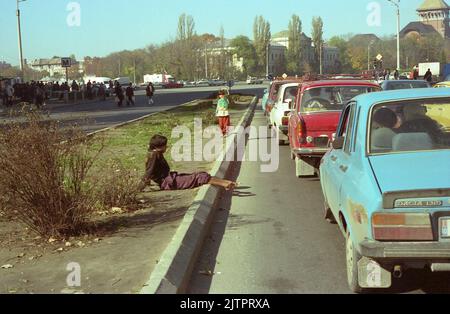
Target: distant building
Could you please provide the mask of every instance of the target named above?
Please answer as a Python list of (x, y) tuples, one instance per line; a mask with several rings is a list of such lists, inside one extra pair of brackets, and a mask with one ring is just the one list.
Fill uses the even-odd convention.
[(7, 63), (4, 61), (0, 61), (0, 70), (5, 70), (12, 67), (12, 65), (8, 63)]
[[(289, 31), (283, 31), (278, 33), (274, 34), (271, 40), (271, 51), (269, 61), (269, 70), (271, 70), (271, 67), (275, 67), (275, 63), (277, 59), (277, 56), (281, 53), (280, 46), (284, 46), (283, 53), (285, 57), (287, 50), (289, 47)], [(339, 59), (339, 50), (338, 48), (325, 45), (323, 48), (323, 69), (325, 73), (334, 72), (337, 67)], [(302, 48), (302, 63), (311, 66), (316, 62), (319, 60), (315, 60), (315, 50), (311, 38), (302, 32), (300, 41)], [(272, 51), (272, 46), (273, 47), (274, 61), (272, 65), (270, 62)], [(276, 71), (272, 71), (270, 72), (276, 73)]]
[(334, 73), (338, 71), (340, 66), (339, 60), (340, 58), (340, 53), (338, 48), (329, 46), (324, 46), (323, 55), (323, 69), (324, 73)]
[(277, 43), (275, 42), (271, 42), (269, 49), (268, 64), (268, 68), (269, 74), (281, 75), (285, 70), (285, 59), (286, 47), (282, 44)]
[[(37, 59), (33, 61), (29, 64), (30, 68), (36, 71), (45, 71), (49, 73), (50, 77), (56, 76), (54, 75), (56, 74), (61, 75), (65, 75), (66, 71), (66, 68), (62, 67), (61, 60), (61, 58), (53, 58), (51, 59)], [(72, 66), (75, 66), (79, 64), (79, 62), (75, 60), (72, 60)]]
[(402, 37), (414, 35), (422, 36), (439, 35), (444, 38), (450, 39), (450, 29), (449, 24), (450, 20), (449, 16), (450, 8), (448, 4), (443, 0), (426, 0), (417, 10), (420, 20), (418, 21), (409, 23), (400, 33)]
[(206, 73), (206, 65), (207, 63), (208, 75), (209, 78), (217, 78), (226, 79), (225, 77), (221, 77), (220, 73), (226, 75), (230, 75), (230, 70), (238, 72), (244, 72), (244, 61), (242, 57), (238, 57), (235, 53), (235, 47), (231, 47), (231, 40), (225, 39), (223, 45), (219, 40), (213, 43), (209, 43), (204, 49), (197, 49), (197, 75), (199, 79), (201, 74), (204, 70)]

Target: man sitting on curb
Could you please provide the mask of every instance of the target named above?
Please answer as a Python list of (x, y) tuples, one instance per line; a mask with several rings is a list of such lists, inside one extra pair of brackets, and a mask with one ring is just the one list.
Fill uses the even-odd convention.
[(141, 183), (140, 190), (144, 190), (153, 180), (155, 182), (160, 186), (161, 190), (180, 190), (193, 189), (204, 185), (209, 184), (225, 188), (227, 190), (233, 190), (237, 187), (237, 183), (232, 181), (216, 178), (205, 172), (199, 172), (191, 174), (180, 174), (176, 172), (171, 172), (168, 164), (164, 156), (167, 149), (167, 138), (160, 135), (155, 135), (150, 139), (148, 159), (146, 163), (146, 171)]

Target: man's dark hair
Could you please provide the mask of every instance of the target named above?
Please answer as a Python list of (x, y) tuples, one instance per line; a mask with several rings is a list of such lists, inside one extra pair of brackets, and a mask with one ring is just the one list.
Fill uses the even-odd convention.
[(374, 121), (381, 125), (381, 126), (389, 128), (393, 128), (397, 123), (397, 117), (396, 115), (391, 109), (387, 108), (381, 108), (375, 112), (373, 117)]
[(154, 150), (163, 147), (167, 145), (168, 139), (165, 137), (161, 135), (154, 135), (151, 139), (149, 145), (149, 150)]

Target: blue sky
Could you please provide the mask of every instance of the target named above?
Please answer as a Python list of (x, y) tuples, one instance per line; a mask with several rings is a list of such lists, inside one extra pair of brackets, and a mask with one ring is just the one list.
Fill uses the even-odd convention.
[[(272, 33), (287, 29), (288, 22), (292, 14), (299, 15), (303, 23), (303, 31), (310, 36), (312, 16), (321, 16), (324, 21), (324, 31), (326, 39), (336, 35), (352, 33), (374, 33), (382, 36), (396, 33), (396, 18), (394, 8), (387, 0), (231, 0), (224, 1), (208, 0), (173, 0), (169, 1), (141, 0), (29, 0), (21, 3), (24, 58), (30, 59), (51, 57), (54, 55), (67, 56), (73, 53), (79, 60), (85, 56), (104, 56), (114, 51), (141, 48), (149, 44), (157, 44), (175, 38), (178, 16), (183, 13), (193, 15), (197, 33), (218, 33), (223, 24), (226, 38), (232, 38), (241, 34), (252, 37), (253, 18), (257, 15), (262, 15), (271, 23)], [(18, 65), (17, 27), (15, 14), (16, 0), (0, 0), (0, 59)], [(402, 20), (402, 27), (411, 21), (417, 20), (416, 9), (424, 0), (401, 0)], [(70, 2), (78, 2), (81, 10), (81, 25), (77, 27), (69, 27), (66, 20), (70, 12), (66, 10)], [(381, 26), (368, 26), (367, 19), (369, 12), (367, 8), (371, 2), (379, 3), (381, 8)]]

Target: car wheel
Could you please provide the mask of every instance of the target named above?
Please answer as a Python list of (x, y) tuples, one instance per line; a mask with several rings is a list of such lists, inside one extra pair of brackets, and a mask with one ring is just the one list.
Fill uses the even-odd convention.
[(326, 201), (324, 201), (324, 216), (325, 220), (331, 224), (336, 224), (336, 220), (331, 210), (331, 209)]
[(293, 153), (291, 149), (290, 156), (291, 160), (295, 160), (296, 158), (296, 156), (294, 152)]
[(357, 251), (351, 239), (349, 232), (347, 230), (346, 239), (346, 257), (347, 279), (349, 287), (352, 291), (356, 293), (361, 293), (365, 290), (359, 286), (358, 269), (358, 262), (361, 258), (361, 255)]

